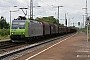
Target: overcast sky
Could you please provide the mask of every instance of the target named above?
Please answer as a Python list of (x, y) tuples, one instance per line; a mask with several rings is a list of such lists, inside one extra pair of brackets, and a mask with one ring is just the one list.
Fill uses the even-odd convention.
[[(70, 25), (72, 25), (73, 21), (75, 24), (73, 24), (77, 26), (77, 22), (83, 22), (83, 19), (82, 14), (83, 16), (85, 12), (86, 11), (81, 9), (84, 8), (85, 8), (85, 1), (87, 0), (33, 0), (34, 6), (42, 6), (40, 7), (34, 7), (34, 18), (39, 17), (54, 16), (56, 19), (58, 14), (57, 10), (58, 12), (57, 6), (64, 6), (60, 8), (60, 19), (65, 19), (65, 12), (67, 14), (67, 18), (69, 22), (67, 23)], [(25, 7), (29, 8), (28, 10), (28, 15), (30, 15), (29, 10), (30, 8), (29, 7), (30, 5), (30, 0), (0, 0), (0, 16), (4, 16), (6, 19), (8, 23), (10, 20), (10, 11), (16, 11), (18, 12), (13, 12), (11, 13), (12, 17), (11, 19), (17, 18), (19, 16), (24, 16), (24, 15), (22, 11), (22, 10), (17, 11), (19, 8), (24, 7)], [(59, 21), (61, 24), (65, 23), (65, 20), (61, 20)], [(88, 0), (88, 7), (90, 6), (90, 1)], [(89, 13), (90, 12), (90, 8), (88, 8), (88, 12)], [(13, 7), (16, 6), (18, 7)]]

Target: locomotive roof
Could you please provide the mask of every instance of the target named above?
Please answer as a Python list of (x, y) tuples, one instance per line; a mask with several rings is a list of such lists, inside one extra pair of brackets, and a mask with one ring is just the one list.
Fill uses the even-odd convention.
[(25, 20), (11, 20), (14, 21), (27, 21)]

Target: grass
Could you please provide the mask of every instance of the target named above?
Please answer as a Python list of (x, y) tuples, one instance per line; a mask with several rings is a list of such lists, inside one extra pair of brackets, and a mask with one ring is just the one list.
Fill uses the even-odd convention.
[(11, 37), (8, 35), (6, 36), (0, 36), (0, 40), (9, 39)]
[(88, 41), (90, 41), (90, 38), (88, 38)]

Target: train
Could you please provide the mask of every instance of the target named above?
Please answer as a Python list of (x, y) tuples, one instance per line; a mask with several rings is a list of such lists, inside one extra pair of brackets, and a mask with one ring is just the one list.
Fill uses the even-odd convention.
[(12, 23), (10, 29), (11, 27), (10, 32), (10, 38), (12, 41), (13, 42), (23, 42), (30, 41), (35, 38), (41, 38), (41, 37), (45, 38), (49, 37), (58, 36), (65, 34), (73, 33), (77, 31), (77, 29), (69, 27), (63, 26), (56, 24), (54, 24), (46, 22), (36, 20), (32, 20), (26, 19), (26, 17), (19, 16), (17, 19), (12, 20)]

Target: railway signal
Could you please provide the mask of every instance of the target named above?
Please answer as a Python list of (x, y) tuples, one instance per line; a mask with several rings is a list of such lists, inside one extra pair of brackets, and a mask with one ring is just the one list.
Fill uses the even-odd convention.
[(78, 22), (79, 27), (80, 26), (80, 22)]
[(65, 21), (66, 27), (67, 25), (67, 18)]

